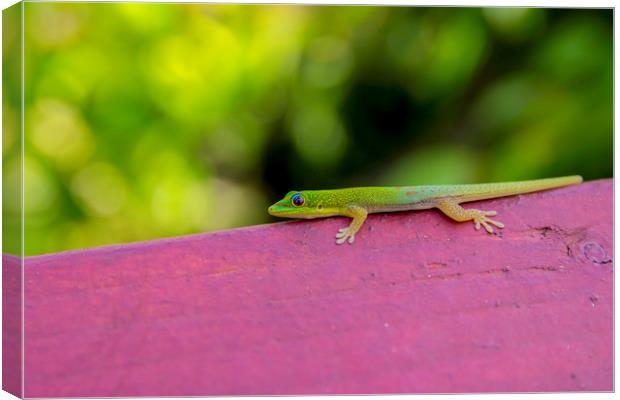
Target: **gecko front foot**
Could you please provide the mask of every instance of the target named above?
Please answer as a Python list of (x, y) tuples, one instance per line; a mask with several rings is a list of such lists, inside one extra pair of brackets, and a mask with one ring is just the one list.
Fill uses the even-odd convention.
[(346, 242), (348, 240), (349, 244), (353, 243), (355, 238), (355, 232), (352, 232), (352, 231), (351, 227), (345, 227), (347, 228), (343, 228), (339, 229), (337, 234), (336, 235), (336, 243), (338, 244), (342, 244)]
[(348, 227), (339, 229), (338, 233), (336, 235), (336, 243), (339, 245), (345, 243), (347, 240), (349, 244), (353, 243), (355, 239), (355, 235), (359, 230), (363, 224), (367, 216), (367, 211), (363, 207), (355, 205), (349, 205), (346, 209), (342, 211), (342, 215), (351, 217), (352, 221)]
[(488, 218), (488, 216), (494, 216), (498, 213), (495, 211), (470, 210), (467, 211), (472, 212), (474, 225), (476, 230), (480, 229), (481, 224), (489, 234), (494, 232), (493, 228), (491, 224), (499, 228), (503, 228), (504, 224), (498, 221)]

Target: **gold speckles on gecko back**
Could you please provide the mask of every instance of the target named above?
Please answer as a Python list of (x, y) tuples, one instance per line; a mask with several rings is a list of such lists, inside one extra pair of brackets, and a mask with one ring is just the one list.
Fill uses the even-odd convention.
[[(401, 188), (387, 187), (361, 187), (359, 188), (349, 188), (333, 190), (309, 190), (301, 192), (305, 195), (309, 207), (319, 207), (317, 206), (344, 208), (350, 205), (358, 205), (373, 211), (377, 209), (399, 207), (405, 203), (401, 194)], [(409, 203), (414, 199), (408, 198), (406, 203)], [(409, 188), (411, 193), (413, 189)]]

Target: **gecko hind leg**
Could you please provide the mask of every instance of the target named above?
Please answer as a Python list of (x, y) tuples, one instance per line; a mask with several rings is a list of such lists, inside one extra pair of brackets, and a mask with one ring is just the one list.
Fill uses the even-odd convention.
[(494, 232), (492, 225), (494, 225), (499, 228), (503, 228), (505, 226), (501, 222), (488, 218), (490, 216), (494, 216), (498, 213), (495, 211), (486, 211), (475, 209), (466, 209), (460, 206), (456, 200), (450, 199), (443, 199), (435, 206), (439, 209), (446, 215), (456, 221), (461, 222), (473, 220), (475, 229), (479, 231), (481, 224), (489, 234)]

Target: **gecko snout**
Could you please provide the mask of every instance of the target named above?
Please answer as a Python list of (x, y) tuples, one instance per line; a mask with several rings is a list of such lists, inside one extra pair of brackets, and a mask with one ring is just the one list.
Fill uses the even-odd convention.
[(274, 205), (269, 206), (267, 211), (268, 211), (269, 214), (273, 216), (280, 216), (282, 213), (281, 207), (276, 204), (272, 204)]

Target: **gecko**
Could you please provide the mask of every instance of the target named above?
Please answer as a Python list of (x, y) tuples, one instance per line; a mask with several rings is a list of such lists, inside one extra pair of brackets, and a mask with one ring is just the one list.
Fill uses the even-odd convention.
[(364, 187), (327, 190), (305, 190), (288, 192), (285, 197), (268, 208), (268, 214), (279, 217), (311, 219), (335, 216), (343, 216), (353, 218), (349, 226), (338, 230), (336, 237), (336, 244), (353, 243), (356, 235), (364, 223), (369, 213), (391, 212), (437, 208), (450, 218), (458, 222), (473, 221), (475, 229), (479, 230), (482, 225), (488, 233), (494, 233), (493, 227), (504, 228), (502, 223), (489, 217), (496, 216), (497, 212), (462, 208), (461, 203), (528, 193), (582, 183), (582, 176), (570, 176), (524, 181), (479, 184), (411, 186), (395, 187)]

